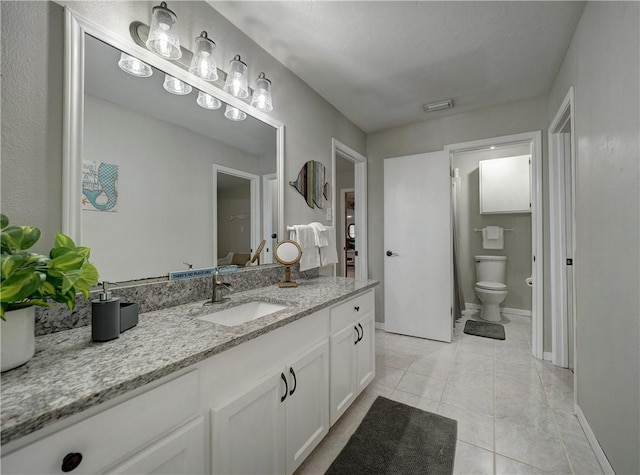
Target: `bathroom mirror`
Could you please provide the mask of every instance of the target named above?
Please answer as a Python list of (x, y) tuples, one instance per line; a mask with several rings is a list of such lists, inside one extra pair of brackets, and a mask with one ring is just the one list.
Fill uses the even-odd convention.
[(310, 208), (318, 207), (323, 209), (325, 200), (329, 198), (329, 184), (325, 180), (325, 167), (321, 162), (311, 160), (305, 163), (302, 167), (296, 179), (289, 182), (305, 199)]
[[(116, 37), (67, 10), (68, 58), (65, 136), (68, 142), (64, 155), (63, 229), (81, 243), (91, 248), (92, 258), (103, 279), (115, 282), (166, 276), (170, 271), (180, 270), (190, 265), (194, 268), (213, 267), (222, 256), (218, 255), (218, 235), (227, 230), (231, 216), (251, 215), (242, 231), (253, 236), (243, 248), (229, 250), (254, 254), (262, 240), (266, 240), (260, 264), (271, 262), (272, 234), (282, 235), (282, 124), (190, 74), (179, 66), (156, 56), (134, 44)], [(217, 218), (218, 181), (213, 168), (229, 168), (257, 177), (251, 195), (242, 198), (253, 202), (249, 212), (230, 213), (220, 225)], [(137, 77), (127, 74), (117, 66), (122, 50), (153, 66), (151, 77)], [(166, 73), (193, 86), (190, 94), (174, 95), (163, 89)], [(92, 198), (82, 189), (92, 188), (103, 169), (111, 170), (111, 182)], [(222, 108), (215, 110), (204, 109), (196, 103), (200, 90), (222, 100)], [(231, 121), (224, 117), (226, 102), (247, 112), (246, 121)], [(238, 218), (234, 224), (246, 222)]]
[(302, 250), (300, 246), (296, 241), (290, 240), (284, 240), (277, 244), (274, 250), (274, 256), (277, 261), (285, 266), (285, 281), (278, 283), (279, 287), (297, 287), (297, 283), (291, 280), (291, 271), (290, 266), (299, 262), (302, 256)]

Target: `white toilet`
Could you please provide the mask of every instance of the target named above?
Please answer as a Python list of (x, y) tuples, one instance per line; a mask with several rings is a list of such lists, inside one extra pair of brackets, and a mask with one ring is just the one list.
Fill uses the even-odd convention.
[(483, 304), (481, 309), (480, 318), (487, 321), (496, 322), (500, 321), (501, 317), (499, 305), (503, 302), (507, 295), (507, 287), (505, 283), (507, 256), (475, 256), (476, 283), (474, 291)]

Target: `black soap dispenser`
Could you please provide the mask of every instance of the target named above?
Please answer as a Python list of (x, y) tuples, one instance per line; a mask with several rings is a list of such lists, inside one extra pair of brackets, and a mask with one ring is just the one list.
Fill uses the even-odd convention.
[(108, 283), (103, 281), (103, 291), (99, 295), (99, 299), (92, 300), (92, 340), (98, 342), (108, 341), (119, 337), (120, 331), (120, 306), (119, 297), (114, 298), (108, 288)]

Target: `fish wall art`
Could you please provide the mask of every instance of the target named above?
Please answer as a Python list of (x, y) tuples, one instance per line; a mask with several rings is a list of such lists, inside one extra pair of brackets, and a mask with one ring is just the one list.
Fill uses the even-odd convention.
[(324, 208), (324, 201), (328, 199), (329, 193), (329, 185), (325, 180), (325, 167), (321, 162), (311, 160), (305, 163), (302, 167), (298, 175), (296, 180), (288, 182), (305, 198), (308, 206), (312, 208), (316, 207), (321, 209)]

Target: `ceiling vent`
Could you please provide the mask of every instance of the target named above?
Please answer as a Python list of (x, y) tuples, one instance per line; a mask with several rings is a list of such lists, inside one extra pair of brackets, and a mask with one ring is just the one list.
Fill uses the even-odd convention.
[(430, 112), (447, 109), (454, 107), (453, 99), (444, 100), (423, 105), (424, 112)]

